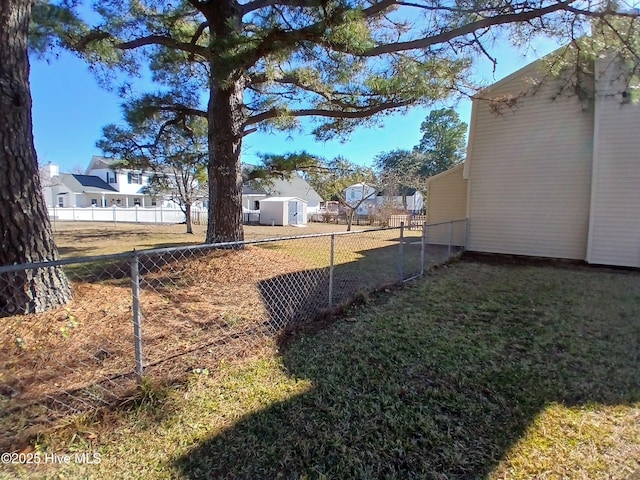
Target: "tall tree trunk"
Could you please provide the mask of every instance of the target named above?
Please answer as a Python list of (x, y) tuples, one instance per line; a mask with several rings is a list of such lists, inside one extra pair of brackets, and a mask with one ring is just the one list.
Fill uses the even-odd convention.
[(208, 165), (209, 187), (209, 210), (206, 243), (243, 241), (242, 206), (241, 148), (242, 142), (242, 87), (237, 80), (233, 85), (224, 89), (218, 86), (213, 86), (209, 106), (209, 161)]
[[(242, 241), (244, 237), (242, 221), (242, 196), (241, 153), (244, 114), (243, 109), (244, 78), (241, 73), (230, 66), (225, 72), (225, 65), (232, 64), (226, 53), (212, 49), (212, 65), (216, 65), (216, 69), (211, 69), (209, 85), (210, 93), (208, 108), (208, 122), (209, 159), (208, 166), (209, 190), (209, 207), (206, 243), (212, 243)], [(208, 20), (214, 41), (223, 42), (235, 35), (235, 30), (240, 21), (239, 6), (236, 0), (218, 0), (209, 4), (202, 10)]]
[(185, 209), (186, 229), (186, 233), (189, 234), (193, 234), (192, 221), (192, 205), (190, 202), (186, 202), (185, 205)]
[[(43, 199), (32, 132), (31, 103), (27, 46), (27, 36), (32, 0), (2, 0), (0, 4), (0, 266), (58, 259), (47, 211)], [(0, 317), (16, 314), (40, 312), (67, 302), (71, 296), (69, 285), (61, 269), (57, 267), (0, 274)]]

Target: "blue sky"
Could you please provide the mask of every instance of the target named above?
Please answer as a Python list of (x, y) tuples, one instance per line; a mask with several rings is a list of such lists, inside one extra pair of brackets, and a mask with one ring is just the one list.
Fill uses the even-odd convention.
[[(107, 91), (100, 87), (85, 63), (70, 54), (62, 53), (57, 58), (49, 61), (31, 59), (31, 85), (33, 101), (33, 127), (36, 150), (40, 164), (52, 162), (59, 165), (62, 172), (84, 171), (92, 155), (102, 154), (95, 144), (101, 136), (102, 127), (110, 123), (122, 123), (121, 106), (122, 100), (116, 93)], [(308, 131), (271, 134), (255, 133), (244, 138), (243, 162), (257, 163), (256, 153), (284, 153), (303, 149), (326, 158), (331, 158), (340, 155), (360, 164), (369, 165), (378, 153), (399, 148), (410, 148), (417, 144), (421, 136), (419, 127), (429, 111), (421, 108), (415, 108), (405, 114), (399, 114), (386, 117), (383, 128), (360, 128), (347, 141), (315, 142)], [(487, 85), (506, 76), (557, 47), (555, 42), (540, 40), (525, 52), (511, 47), (494, 48), (491, 53), (499, 60), (494, 74), (488, 60), (481, 61), (475, 68), (475, 79)], [(455, 106), (462, 120), (469, 124), (471, 108), (471, 101), (461, 101)]]

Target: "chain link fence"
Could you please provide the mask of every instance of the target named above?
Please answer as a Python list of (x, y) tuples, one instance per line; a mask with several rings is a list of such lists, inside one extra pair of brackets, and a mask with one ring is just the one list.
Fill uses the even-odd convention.
[[(165, 382), (179, 381), (186, 373), (215, 369), (215, 365), (230, 355), (238, 357), (272, 341), (287, 328), (315, 320), (373, 290), (419, 277), (428, 267), (445, 261), (464, 247), (465, 221), (408, 229), (403, 227), (292, 237), (223, 244), (160, 249), (32, 264), (0, 267), (0, 451), (14, 451), (59, 417), (70, 413), (90, 411), (100, 407), (116, 407), (134, 398), (138, 384), (147, 378)], [(27, 278), (35, 274), (52, 275), (56, 269), (62, 269), (71, 286), (72, 298), (66, 305), (39, 313), (16, 315), (11, 305), (16, 293), (27, 290)]]

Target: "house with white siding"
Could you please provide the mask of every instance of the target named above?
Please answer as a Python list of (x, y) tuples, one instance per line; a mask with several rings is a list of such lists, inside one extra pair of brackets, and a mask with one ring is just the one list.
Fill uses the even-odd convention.
[[(253, 182), (248, 182), (243, 185), (242, 194), (242, 202), (243, 210), (248, 211), (256, 211), (260, 210), (260, 202), (270, 197), (296, 197), (306, 202), (306, 210), (309, 214), (316, 213), (324, 202), (323, 198), (313, 189), (309, 183), (296, 173), (294, 173), (289, 176), (282, 178), (275, 177), (269, 179), (261, 184), (256, 184)], [(249, 165), (244, 165), (245, 170), (252, 167)]]
[[(430, 180), (427, 204), (429, 222), (459, 219), (463, 205), (468, 224), (465, 247), (471, 251), (584, 260), (593, 264), (640, 267), (640, 105), (622, 74), (626, 67), (614, 58), (596, 59), (592, 98), (588, 102), (575, 95), (558, 94), (560, 81), (543, 77), (548, 76), (545, 63), (538, 61), (503, 79), (479, 94), (473, 101), (468, 149), (464, 167), (457, 167)], [(493, 99), (507, 99), (506, 108), (498, 109)]]
[(106, 206), (131, 207), (136, 206), (156, 206), (159, 201), (167, 206), (171, 203), (162, 198), (158, 199), (153, 197), (147, 193), (145, 189), (148, 185), (153, 173), (144, 171), (125, 168), (115, 168), (119, 161), (118, 159), (108, 158), (100, 156), (93, 156), (86, 170), (86, 175), (98, 177), (116, 190), (117, 195), (111, 195), (107, 196)]
[(149, 207), (162, 206), (168, 208), (179, 208), (170, 198), (158, 197), (153, 196), (146, 192), (149, 180), (154, 173), (122, 168), (114, 168), (117, 160), (98, 156), (93, 156), (84, 174), (70, 173), (60, 173), (58, 166), (50, 163), (41, 167), (40, 172), (44, 198), (47, 206), (64, 208), (73, 207), (83, 208), (88, 207)]
[(375, 198), (375, 203), (376, 207), (389, 206), (394, 207), (400, 211), (405, 211), (412, 214), (420, 214), (424, 208), (424, 197), (422, 193), (415, 188), (405, 187), (400, 191), (401, 195), (395, 195), (383, 190), (384, 191), (379, 192)]
[(347, 187), (343, 192), (345, 203), (356, 210), (356, 215), (368, 215), (374, 211), (377, 204), (376, 196), (379, 191), (379, 189), (367, 183), (357, 183)]

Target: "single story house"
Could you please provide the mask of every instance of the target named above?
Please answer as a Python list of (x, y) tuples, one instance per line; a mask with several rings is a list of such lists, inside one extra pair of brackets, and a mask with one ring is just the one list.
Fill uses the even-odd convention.
[(428, 222), (460, 219), (463, 213), (467, 219), (466, 248), (471, 251), (583, 260), (592, 264), (640, 267), (640, 104), (633, 94), (639, 85), (631, 83), (627, 68), (617, 57), (596, 59), (593, 77), (587, 83), (594, 90), (590, 99), (558, 92), (564, 80), (549, 77), (545, 62), (538, 60), (493, 85), (474, 98), (467, 155), (462, 172), (459, 166), (429, 180)]

